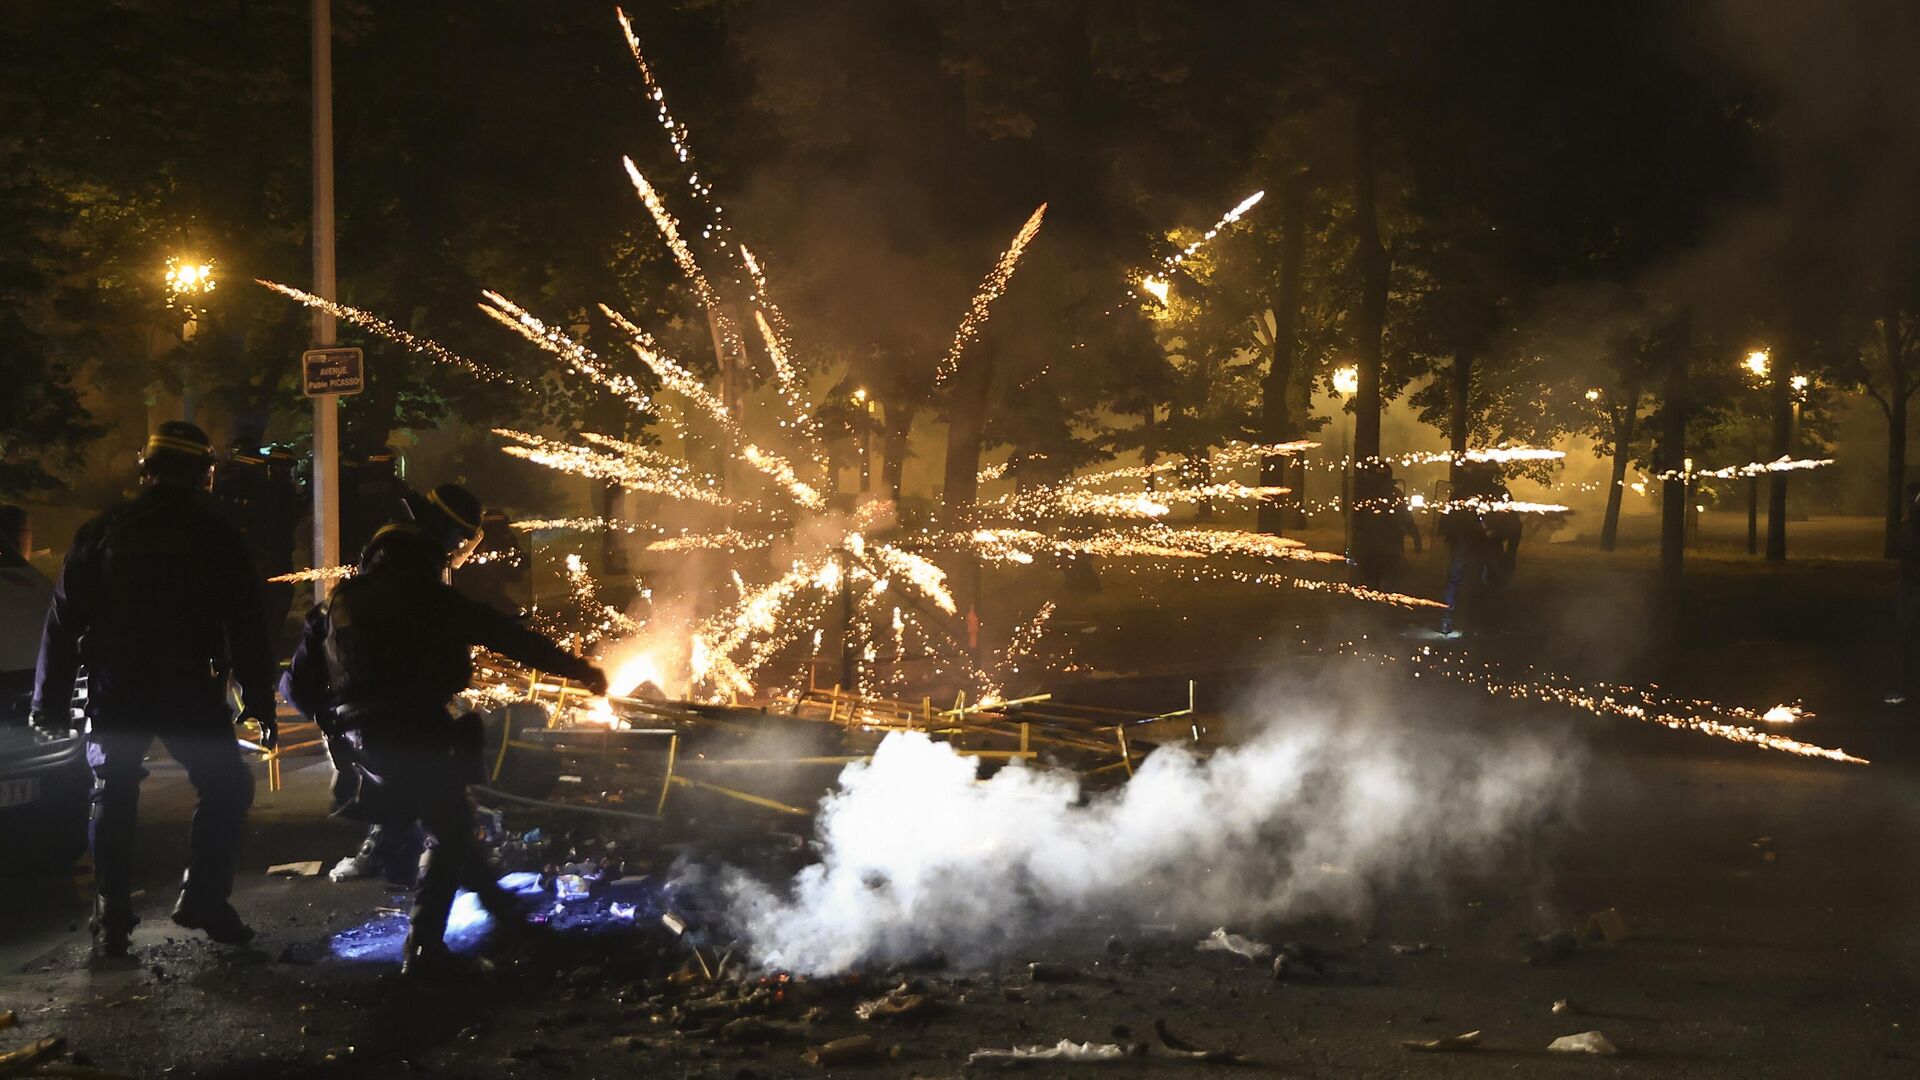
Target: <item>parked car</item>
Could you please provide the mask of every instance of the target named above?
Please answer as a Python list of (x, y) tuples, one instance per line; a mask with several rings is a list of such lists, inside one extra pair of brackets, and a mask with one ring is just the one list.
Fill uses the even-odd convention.
[[(92, 777), (85, 758), (85, 739), (80, 735), (54, 740), (39, 740), (26, 723), (41, 632), (53, 590), (52, 583), (23, 559), (0, 558), (0, 874), (68, 865), (85, 850)], [(84, 676), (74, 700), (74, 728), (83, 730)]]

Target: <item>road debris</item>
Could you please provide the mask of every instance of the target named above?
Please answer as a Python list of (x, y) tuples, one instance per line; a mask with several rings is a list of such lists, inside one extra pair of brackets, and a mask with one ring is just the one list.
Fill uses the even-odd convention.
[(8, 1075), (25, 1070), (41, 1060), (59, 1052), (66, 1044), (63, 1036), (48, 1036), (0, 1055), (0, 1075)]
[(855, 1035), (831, 1041), (827, 1043), (810, 1047), (802, 1055), (804, 1060), (817, 1067), (827, 1067), (871, 1060), (881, 1055), (881, 1049), (877, 1041), (870, 1035)]
[(1631, 937), (1631, 933), (1623, 917), (1616, 908), (1609, 908), (1591, 915), (1585, 928), (1585, 937), (1589, 940), (1604, 940), (1610, 943), (1615, 943), (1626, 940)]
[(13, 1027), (17, 1021), (16, 1012), (10, 1008), (5, 1010), (0, 1010), (0, 1031)]
[(1225, 927), (1219, 927), (1196, 945), (1196, 951), (1225, 951), (1254, 961), (1266, 959), (1274, 954), (1272, 946), (1227, 931)]
[(1236, 1064), (1246, 1064), (1247, 1060), (1242, 1055), (1227, 1049), (1205, 1049), (1169, 1032), (1164, 1019), (1155, 1018), (1153, 1027), (1161, 1047), (1171, 1055), (1185, 1059), (1211, 1063)]
[(1082, 976), (1078, 970), (1068, 965), (1046, 962), (1033, 962), (1028, 965), (1029, 976), (1032, 982), (1069, 982), (1076, 981)]
[(1471, 1050), (1479, 1045), (1482, 1037), (1482, 1031), (1477, 1029), (1466, 1033), (1429, 1040), (1404, 1040), (1401, 1045), (1407, 1049), (1422, 1052), (1447, 1052)]
[(1017, 1066), (1041, 1062), (1095, 1063), (1119, 1060), (1125, 1056), (1125, 1050), (1117, 1044), (1078, 1043), (1064, 1038), (1052, 1046), (1031, 1045), (1008, 1048), (982, 1048), (969, 1055), (967, 1064), (984, 1063), (1009, 1066)]
[(1307, 976), (1317, 977), (1326, 975), (1328, 957), (1325, 952), (1311, 945), (1300, 942), (1286, 942), (1276, 949), (1271, 973), (1276, 981)]
[(1441, 947), (1431, 942), (1420, 942), (1411, 944), (1394, 943), (1389, 945), (1389, 950), (1398, 955), (1409, 956), (1441, 951)]
[(1551, 1051), (1594, 1054), (1599, 1055), (1617, 1055), (1620, 1050), (1600, 1032), (1593, 1030), (1557, 1038), (1546, 1048)]
[(1551, 1005), (1551, 1012), (1555, 1015), (1573, 1015), (1580, 1011), (1578, 1005), (1570, 999), (1558, 999)]
[(268, 877), (317, 877), (323, 872), (324, 862), (317, 860), (271, 865), (266, 872)]
[(936, 1002), (929, 994), (912, 991), (912, 983), (903, 983), (884, 995), (859, 1003), (854, 1010), (856, 1017), (864, 1021), (887, 1020), (928, 1013), (934, 1010)]
[(1542, 966), (1557, 963), (1570, 957), (1579, 948), (1579, 936), (1571, 930), (1562, 929), (1531, 941), (1526, 948), (1526, 961), (1529, 965)]

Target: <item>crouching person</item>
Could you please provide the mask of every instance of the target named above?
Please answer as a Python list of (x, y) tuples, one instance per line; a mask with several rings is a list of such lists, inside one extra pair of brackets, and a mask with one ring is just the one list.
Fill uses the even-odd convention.
[(408, 501), (414, 521), (387, 525), (368, 543), (355, 573), (310, 615), (284, 685), (298, 707), (326, 723), (349, 750), (360, 782), (357, 798), (373, 803), (372, 815), (387, 830), (418, 822), (433, 839), (417, 889), (402, 971), (418, 977), (459, 969), (443, 939), (456, 890), (470, 888), (497, 919), (514, 922), (523, 917), (513, 897), (499, 886), (475, 838), (467, 785), (478, 779), (478, 732), (473, 717), (455, 719), (448, 704), (472, 679), (471, 648), (479, 645), (539, 670), (561, 674), (602, 693), (607, 681), (598, 668), (490, 607), (468, 600), (446, 583), (448, 575), (472, 550), (480, 535), (481, 508), (473, 495), (457, 485), (443, 485)]

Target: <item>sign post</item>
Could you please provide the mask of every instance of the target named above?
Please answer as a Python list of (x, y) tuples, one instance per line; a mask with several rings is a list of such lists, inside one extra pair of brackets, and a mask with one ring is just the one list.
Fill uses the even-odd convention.
[(303, 393), (310, 398), (345, 396), (361, 393), (364, 389), (364, 351), (357, 347), (329, 347), (308, 350), (302, 354)]
[[(336, 298), (330, 0), (311, 0), (311, 48), (314, 293), (328, 301)], [(340, 482), (337, 396), (325, 394), (313, 398), (313, 467), (312, 471), (313, 521), (312, 563), (316, 569), (340, 564), (339, 486)], [(317, 306), (313, 311), (312, 343), (322, 352), (336, 343), (334, 316)], [(315, 582), (315, 602), (324, 601), (330, 590), (329, 579), (323, 576)]]

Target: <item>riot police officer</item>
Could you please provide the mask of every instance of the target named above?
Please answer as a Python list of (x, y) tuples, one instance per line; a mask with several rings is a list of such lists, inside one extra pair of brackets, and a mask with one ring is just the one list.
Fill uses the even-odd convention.
[(343, 461), (340, 509), (342, 517), (341, 537), (344, 550), (350, 559), (357, 559), (375, 532), (388, 523), (406, 518), (408, 506), (416, 494), (397, 474), (397, 453), (389, 446), (382, 446), (359, 460)]
[(448, 704), (472, 679), (471, 647), (478, 644), (537, 669), (578, 680), (596, 692), (604, 692), (605, 674), (507, 615), (461, 595), (445, 582), (449, 572), (469, 555), (481, 536), (481, 508), (471, 492), (447, 483), (409, 501), (414, 520), (387, 525), (368, 543), (356, 573), (310, 614), (283, 686), (298, 707), (342, 734), (356, 750), (361, 799), (375, 802), (375, 816), (389, 827), (417, 819), (434, 838), (418, 888), (402, 967), (407, 975), (430, 975), (458, 968), (442, 939), (457, 888), (470, 888), (498, 919), (521, 918), (512, 896), (501, 889), (473, 837), (473, 814), (465, 786), (478, 778), (480, 734), (476, 716), (451, 717)]
[(274, 745), (273, 662), (264, 621), (261, 582), (240, 532), (228, 522), (208, 494), (212, 458), (207, 436), (192, 424), (170, 420), (149, 439), (142, 463), (143, 492), (82, 525), (66, 558), (44, 629), (31, 714), (34, 727), (47, 733), (65, 733), (77, 670), (83, 663), (88, 674), (88, 759), (96, 778), (90, 836), (97, 884), (93, 930), (105, 955), (126, 955), (135, 918), (131, 899), (138, 797), (145, 756), (157, 736), (185, 770), (199, 797), (192, 824), (190, 863), (172, 920), (225, 944), (244, 944), (254, 936), (230, 904), (236, 847), (255, 785), (234, 738), (228, 679), (238, 681), (242, 700), (241, 719), (258, 723), (264, 745)]

